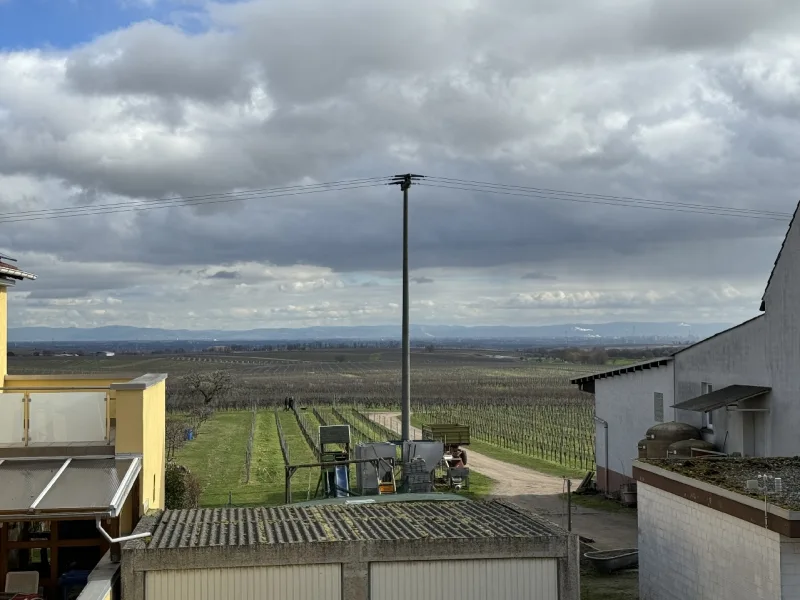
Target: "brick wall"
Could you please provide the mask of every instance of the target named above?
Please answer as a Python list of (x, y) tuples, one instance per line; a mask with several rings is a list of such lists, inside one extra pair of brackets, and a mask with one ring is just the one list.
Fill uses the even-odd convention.
[[(796, 595), (781, 595), (782, 587), (793, 586), (800, 591), (800, 553), (794, 554), (794, 545), (776, 533), (640, 482), (637, 486), (640, 600), (730, 600), (740, 598), (750, 600), (776, 600), (800, 597)], [(782, 570), (786, 578), (781, 581)]]

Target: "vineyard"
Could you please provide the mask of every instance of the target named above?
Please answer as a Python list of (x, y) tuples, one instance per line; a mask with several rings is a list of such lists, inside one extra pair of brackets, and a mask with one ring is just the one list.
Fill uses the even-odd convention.
[[(345, 423), (350, 425), (353, 444), (398, 438), (388, 423), (375, 423), (369, 415), (377, 411), (397, 411), (399, 407), (399, 354), (383, 352), (349, 353), (342, 362), (336, 351), (303, 356), (304, 360), (283, 357), (225, 355), (129, 356), (99, 360), (93, 357), (45, 358), (12, 358), (9, 363), (10, 372), (168, 372), (168, 419), (179, 419), (187, 409), (185, 396), (180, 388), (184, 373), (226, 370), (236, 382), (233, 388), (213, 402), (215, 411), (194, 440), (183, 443), (175, 455), (177, 461), (191, 469), (201, 479), (203, 506), (282, 504), (284, 500), (285, 466), (317, 462), (319, 455), (318, 426)], [(475, 351), (446, 354), (415, 354), (412, 358), (412, 408), (416, 425), (426, 422), (456, 422), (470, 426), (473, 439), (497, 458), (527, 467), (526, 456), (554, 466), (586, 471), (594, 468), (593, 398), (570, 385), (568, 380), (587, 369), (576, 365), (531, 363), (520, 360), (500, 361)], [(292, 498), (297, 501), (313, 496), (320, 470), (298, 470), (291, 480)], [(489, 479), (474, 473), (474, 490), (488, 492), (492, 484)], [(285, 396), (295, 398), (295, 410), (282, 410)]]

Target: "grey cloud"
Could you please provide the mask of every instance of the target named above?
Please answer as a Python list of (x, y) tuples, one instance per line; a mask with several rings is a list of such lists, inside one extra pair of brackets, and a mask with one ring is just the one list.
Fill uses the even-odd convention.
[(84, 298), (88, 296), (90, 291), (84, 287), (64, 288), (56, 288), (52, 287), (38, 288), (31, 286), (32, 288), (26, 296), (26, 300), (47, 300), (73, 298)]
[[(500, 0), (476, 2), (469, 11), (452, 4), (387, 5), (348, 0), (334, 6), (319, 0), (303, 7), (261, 1), (209, 6), (209, 31), (191, 36), (158, 23), (142, 23), (108, 35), (73, 52), (0, 59), (0, 135), (0, 173), (60, 181), (61, 190), (2, 192), (3, 211), (228, 191), (410, 171), (468, 179), (677, 202), (713, 204), (789, 212), (800, 191), (790, 166), (797, 160), (800, 116), (790, 82), (800, 71), (791, 46), (761, 38), (791, 27), (800, 4), (774, 0), (754, 5), (744, 0), (689, 2), (627, 4), (626, 19), (614, 3)], [(418, 185), (411, 189), (411, 268), (508, 268), (512, 278), (565, 282), (576, 274), (623, 282), (635, 268), (675, 281), (706, 277), (763, 278), (787, 224), (565, 201), (546, 194), (522, 197)], [(401, 234), (400, 195), (395, 188), (379, 188), (136, 213), (21, 223), (6, 233), (11, 249), (51, 253), (77, 265), (112, 261), (143, 266), (130, 273), (87, 276), (87, 287), (145, 293), (131, 288), (147, 282), (147, 266), (172, 267), (180, 272), (250, 260), (284, 266), (304, 262), (343, 272), (399, 272)], [(72, 276), (49, 272), (44, 295), (76, 289)], [(727, 256), (710, 257), (719, 246)], [(15, 84), (24, 70), (26, 85)]]
[(233, 271), (229, 271), (221, 270), (205, 277), (208, 279), (227, 279), (225, 280), (239, 279), (241, 276), (239, 272)]
[(228, 36), (212, 33), (192, 38), (179, 30), (150, 20), (107, 35), (72, 54), (69, 58), (66, 72), (67, 82), (80, 92), (92, 94), (122, 94), (189, 97), (215, 102), (248, 97), (252, 83), (247, 81), (245, 64), (227, 50)]
[(526, 280), (548, 280), (552, 281), (558, 279), (557, 276), (537, 271), (532, 271), (534, 272), (529, 272), (522, 275), (521, 279)]
[(419, 277), (414, 277), (410, 278), (410, 281), (417, 284), (427, 284), (434, 283), (434, 279), (427, 277), (421, 276)]

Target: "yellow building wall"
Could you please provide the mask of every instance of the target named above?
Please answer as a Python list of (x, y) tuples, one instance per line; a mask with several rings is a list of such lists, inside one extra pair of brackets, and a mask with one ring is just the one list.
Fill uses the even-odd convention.
[(116, 405), (116, 453), (141, 453), (143, 457), (142, 471), (140, 477), (140, 499), (142, 511), (164, 508), (165, 433), (166, 404), (165, 399), (165, 380), (142, 390), (117, 390)]
[(7, 373), (7, 286), (0, 286), (0, 372), (4, 377)]

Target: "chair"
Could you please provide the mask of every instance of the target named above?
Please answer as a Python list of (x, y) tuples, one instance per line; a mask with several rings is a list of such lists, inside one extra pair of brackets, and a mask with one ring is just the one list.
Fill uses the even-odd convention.
[(36, 571), (18, 571), (16, 572), (10, 572), (6, 574), (5, 589), (5, 593), (23, 593), (34, 594), (38, 593), (39, 583), (39, 573)]

